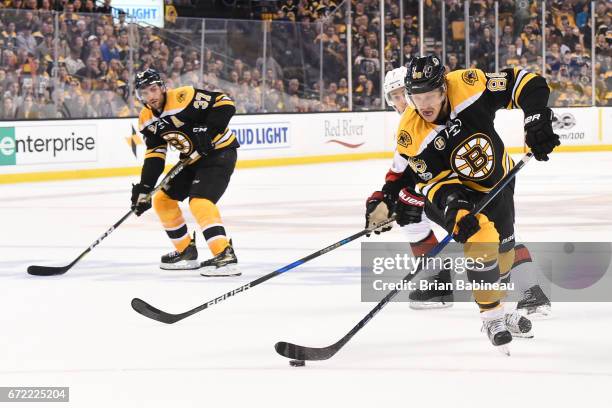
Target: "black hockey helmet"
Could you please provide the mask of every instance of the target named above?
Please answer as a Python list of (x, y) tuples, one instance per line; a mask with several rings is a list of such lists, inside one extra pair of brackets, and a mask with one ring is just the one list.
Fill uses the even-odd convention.
[(140, 90), (150, 85), (157, 84), (165, 90), (165, 84), (159, 73), (153, 69), (149, 68), (144, 71), (140, 72), (136, 74), (135, 83), (136, 94), (138, 99), (142, 101), (139, 91)]
[(416, 57), (411, 60), (407, 68), (407, 74), (405, 80), (405, 88), (408, 95), (428, 92), (443, 86), (445, 82), (445, 68), (439, 57), (432, 55), (421, 57)]

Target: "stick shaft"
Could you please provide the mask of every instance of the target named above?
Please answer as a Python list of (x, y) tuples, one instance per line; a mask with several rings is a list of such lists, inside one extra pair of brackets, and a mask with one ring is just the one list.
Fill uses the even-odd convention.
[[(94, 248), (98, 245), (135, 212), (134, 210), (130, 210), (98, 238), (75, 259), (68, 265), (63, 267), (40, 267), (35, 265), (28, 267), (28, 273), (35, 275), (44, 275), (63, 274), (69, 270)], [(189, 164), (196, 160), (199, 156), (194, 153), (194, 155), (180, 161), (171, 169), (157, 186), (148, 194), (146, 198), (149, 199), (156, 193), (164, 187)]]

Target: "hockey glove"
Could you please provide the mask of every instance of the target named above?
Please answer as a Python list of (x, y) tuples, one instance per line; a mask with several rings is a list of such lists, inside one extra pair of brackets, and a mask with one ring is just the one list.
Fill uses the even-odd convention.
[(398, 199), (395, 211), (396, 213), (396, 221), (398, 225), (402, 226), (421, 222), (423, 210), (425, 203), (425, 198), (408, 188), (404, 188), (399, 192)]
[[(384, 193), (381, 191), (376, 191), (366, 200), (366, 210), (365, 217), (366, 219), (365, 228), (374, 228), (375, 226), (388, 219), (392, 214), (395, 204), (393, 200), (389, 195)], [(373, 230), (374, 233), (378, 235), (382, 232), (390, 231), (392, 227), (392, 222), (383, 227)], [(367, 237), (371, 236), (369, 232), (366, 236)]]
[(553, 111), (549, 108), (543, 108), (543, 109), (525, 113), (524, 127), (525, 131), (525, 141), (527, 145), (531, 150), (537, 161), (548, 161), (548, 155), (552, 152), (555, 147), (560, 145), (560, 140), (559, 135), (555, 134), (552, 128)]
[(453, 232), (453, 238), (456, 242), (463, 243), (467, 242), (468, 239), (480, 230), (480, 226), (477, 218), (471, 212), (465, 215), (460, 219), (456, 220), (459, 210), (464, 210), (471, 211), (475, 208), (473, 204), (461, 197), (455, 196), (450, 196), (444, 211), (445, 225), (447, 230)]
[(154, 189), (150, 186), (143, 184), (139, 183), (137, 184), (133, 184), (132, 188), (131, 203), (132, 203), (131, 208), (137, 216), (139, 216), (152, 207), (151, 198), (148, 194)]
[(212, 138), (214, 137), (208, 129), (207, 128), (204, 132), (200, 132), (196, 133), (195, 140), (196, 149), (200, 154), (201, 156), (205, 156), (214, 150), (214, 146), (212, 142)]

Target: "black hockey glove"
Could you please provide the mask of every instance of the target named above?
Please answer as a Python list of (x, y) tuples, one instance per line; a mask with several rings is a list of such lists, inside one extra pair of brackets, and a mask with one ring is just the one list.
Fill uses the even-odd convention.
[(202, 132), (197, 132), (195, 135), (195, 144), (196, 149), (200, 154), (201, 156), (205, 156), (215, 149), (211, 139), (215, 136), (211, 134), (212, 132), (207, 129)]
[(395, 211), (396, 213), (396, 221), (398, 225), (402, 226), (421, 222), (423, 210), (425, 203), (425, 196), (420, 195), (408, 188), (403, 188), (399, 193)]
[(548, 161), (548, 155), (552, 152), (555, 147), (560, 145), (560, 139), (558, 135), (554, 133), (552, 128), (553, 112), (549, 107), (543, 109), (525, 113), (524, 127), (525, 131), (525, 141), (527, 145), (531, 150), (538, 161)]
[[(366, 201), (365, 228), (372, 228), (386, 220), (392, 215), (395, 203), (392, 197), (388, 194), (386, 194), (381, 191), (375, 191)], [(378, 235), (382, 232), (390, 231), (392, 227), (392, 223), (390, 223), (385, 226), (374, 230), (373, 232)], [(368, 233), (365, 237), (369, 237), (372, 234)]]
[[(478, 219), (471, 212), (474, 208), (473, 204), (463, 198), (453, 194), (448, 198), (444, 213), (446, 231), (453, 232), (453, 238), (456, 242), (463, 243), (467, 242), (468, 239), (480, 230)], [(471, 211), (456, 222), (457, 212), (462, 209)]]
[(137, 216), (139, 216), (152, 207), (151, 201), (151, 197), (146, 196), (154, 189), (150, 186), (143, 184), (139, 183), (137, 184), (133, 184), (132, 188), (131, 203), (132, 203), (131, 208)]

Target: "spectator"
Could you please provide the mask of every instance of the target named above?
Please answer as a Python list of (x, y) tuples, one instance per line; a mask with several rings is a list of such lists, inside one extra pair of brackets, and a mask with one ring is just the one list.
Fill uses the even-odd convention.
[(25, 97), (22, 105), (17, 108), (15, 115), (17, 119), (40, 119), (40, 109), (34, 102), (34, 97), (30, 94)]
[(13, 101), (13, 98), (10, 96), (6, 96), (5, 94), (2, 104), (2, 108), (0, 111), (0, 118), (6, 120), (10, 120), (15, 118), (15, 109)]
[(103, 75), (99, 68), (98, 62), (96, 57), (91, 56), (87, 60), (86, 66), (78, 70), (75, 75), (81, 79), (88, 78), (93, 80), (97, 79)]
[(36, 50), (37, 44), (35, 39), (32, 35), (32, 25), (26, 24), (21, 27), (20, 33), (16, 36), (16, 44), (19, 49), (24, 49), (29, 53), (34, 54)]
[(44, 40), (40, 44), (36, 46), (34, 53), (35, 57), (40, 59), (46, 56), (53, 56), (53, 33), (48, 33), (44, 35)]
[(103, 5), (98, 6), (96, 9), (96, 13), (108, 14), (112, 14), (111, 0), (104, 0)]
[(113, 34), (107, 37), (105, 42), (100, 46), (100, 50), (102, 55), (103, 60), (108, 63), (112, 59), (120, 59), (120, 54), (119, 50), (116, 45), (116, 39)]
[(85, 68), (85, 64), (81, 59), (79, 50), (76, 48), (70, 48), (70, 54), (64, 61), (67, 71), (67, 73), (71, 75), (75, 75), (77, 71), (81, 70), (81, 69)]

